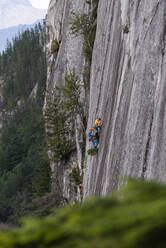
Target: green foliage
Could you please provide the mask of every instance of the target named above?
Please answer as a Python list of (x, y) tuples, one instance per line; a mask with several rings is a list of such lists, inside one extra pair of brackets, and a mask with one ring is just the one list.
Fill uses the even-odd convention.
[[(73, 138), (74, 133), (73, 132), (73, 128), (72, 124), (69, 120), (69, 115), (64, 108), (61, 99), (60, 95), (56, 94), (53, 96), (47, 96), (47, 106), (45, 112), (45, 119), (46, 123), (47, 135), (48, 150), (52, 151), (53, 155), (52, 158), (55, 162), (56, 161), (63, 159), (67, 160), (72, 151), (75, 149), (75, 142)], [(58, 88), (57, 91), (59, 91)]]
[(46, 60), (45, 55), (43, 52), (43, 46), (39, 42), (41, 36), (42, 28), (40, 24), (33, 29), (27, 30), (13, 39), (13, 43), (8, 43), (7, 48), (0, 56), (0, 76), (4, 79), (3, 93), (3, 97), (4, 107), (8, 110), (12, 110), (18, 103), (18, 101), (26, 101), (34, 87), (37, 83), (41, 86), (37, 88), (41, 90), (38, 94), (37, 98), (43, 98), (43, 91), (45, 86), (46, 78)]
[(72, 21), (70, 29), (71, 29), (71, 34), (77, 36), (83, 36), (85, 38), (87, 35), (92, 29), (93, 20), (91, 15), (89, 13), (87, 14), (79, 14), (73, 13), (73, 21)]
[(62, 87), (63, 96), (64, 98), (63, 105), (65, 109), (70, 115), (73, 118), (75, 118), (77, 114), (82, 115), (83, 109), (82, 103), (80, 100), (81, 89), (80, 80), (78, 76), (76, 75), (75, 70), (74, 68), (67, 73), (65, 75), (65, 86)]
[(81, 185), (83, 180), (82, 175), (80, 175), (80, 172), (78, 168), (73, 168), (71, 173), (71, 177), (75, 183), (76, 186), (80, 186)]
[(98, 153), (98, 148), (93, 148), (88, 150), (88, 155), (94, 156), (95, 155)]
[(154, 248), (158, 247), (163, 248), (166, 246), (165, 234), (166, 230), (166, 210), (166, 186), (153, 182), (131, 181), (125, 188), (113, 196), (109, 196), (101, 198), (94, 198), (83, 203), (82, 205), (78, 204), (72, 207), (63, 208), (57, 211), (55, 215), (42, 219), (29, 219), (25, 221), (23, 227), (9, 231), (4, 231), (0, 233), (0, 247), (7, 248), (24, 248), (28, 247), (43, 248), (55, 247), (62, 248), (74, 247), (85, 248), (89, 248), (93, 247), (98, 248), (141, 248)]
[(60, 195), (60, 191), (59, 194), (54, 192), (49, 192), (51, 193), (47, 193), (43, 196), (32, 199), (32, 202), (28, 203), (25, 207), (24, 205), (24, 216), (31, 216), (38, 217), (47, 216), (52, 214), (55, 212), (55, 208), (58, 208), (59, 206), (66, 205), (67, 201), (66, 199), (61, 196)]
[[(47, 156), (44, 151), (45, 147), (45, 132), (44, 121), (42, 117), (42, 112), (46, 83), (46, 68), (45, 55), (42, 50), (42, 46), (39, 42), (42, 30), (41, 25), (35, 27), (35, 29), (25, 31), (13, 40), (13, 44), (9, 43), (7, 49), (0, 57), (0, 75), (4, 81), (3, 94), (3, 99), (4, 99), (2, 107), (6, 115), (1, 132), (0, 141), (0, 221), (5, 222), (17, 222), (19, 217), (24, 215), (27, 207), (35, 197), (40, 197), (50, 191), (51, 183), (51, 173)], [(36, 85), (37, 85), (36, 97), (31, 100), (29, 96)]]
[[(88, 14), (82, 13), (84, 14), (79, 14), (73, 13), (73, 21), (72, 19), (70, 30), (71, 28), (71, 34), (77, 37), (78, 36), (82, 36), (84, 41), (83, 44), (83, 54), (88, 62), (91, 64), (91, 62), (93, 47), (95, 38), (96, 30), (96, 15), (94, 15), (94, 9), (91, 12), (90, 10)], [(97, 11), (97, 10), (95, 10), (95, 14)], [(95, 8), (96, 9), (96, 6)]]
[[(79, 78), (76, 74), (74, 68), (65, 74), (65, 84), (61, 89), (57, 87), (56, 92), (53, 93), (52, 96), (48, 94), (47, 97), (47, 104), (45, 112), (45, 118), (47, 129), (47, 138), (48, 148), (52, 153), (52, 158), (55, 162), (62, 159), (67, 160), (72, 151), (74, 151), (76, 146), (75, 144), (75, 140), (74, 136), (75, 132), (75, 127), (74, 123), (77, 115), (80, 115), (81, 118), (83, 114), (83, 108), (82, 103), (80, 100), (81, 87)], [(62, 90), (62, 96), (60, 95)]]
[(86, 65), (85, 65), (83, 74), (84, 84), (85, 91), (89, 91), (90, 77), (90, 72), (92, 56), (93, 49), (96, 33), (97, 18), (98, 0), (94, 0), (92, 1), (86, 0), (86, 3), (90, 5), (90, 9), (91, 9), (87, 14), (85, 13), (77, 13), (79, 14), (73, 13), (73, 21), (72, 19), (70, 30), (71, 28), (71, 34), (77, 37), (77, 36), (81, 36), (83, 38), (83, 42), (82, 53), (85, 58)]
[(51, 52), (52, 54), (56, 53), (59, 49), (59, 42), (57, 40), (53, 40), (51, 47)]
[[(44, 147), (44, 122), (38, 119), (42, 118), (41, 117), (37, 109), (34, 106), (33, 109), (27, 109), (22, 112), (17, 113), (14, 119), (3, 129), (2, 134), (0, 141), (0, 170), (1, 174), (0, 181), (0, 200), (5, 204), (8, 211), (3, 212), (2, 213), (0, 209), (1, 220), (5, 221), (9, 220), (14, 221), (20, 216), (24, 215), (23, 206), (27, 206), (28, 201), (29, 203), (34, 196), (40, 196), (49, 191), (51, 186), (50, 175), (50, 168), (46, 157), (43, 153)], [(19, 119), (23, 120), (20, 123)]]

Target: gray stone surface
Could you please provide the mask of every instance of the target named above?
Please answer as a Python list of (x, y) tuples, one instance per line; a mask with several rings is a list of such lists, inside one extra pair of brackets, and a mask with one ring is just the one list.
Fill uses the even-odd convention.
[[(72, 12), (79, 13), (83, 11), (85, 5), (83, 0), (52, 0), (49, 6), (48, 15), (46, 20), (47, 34), (47, 42), (46, 49), (47, 53), (48, 69), (48, 77), (47, 84), (48, 88), (54, 88), (58, 85), (60, 86), (64, 84), (64, 74), (70, 69), (74, 67), (76, 69), (76, 73), (80, 75), (82, 71), (83, 63), (83, 57), (81, 56), (82, 52), (82, 42), (81, 38), (77, 38), (73, 37), (70, 33), (70, 23), (72, 20)], [(51, 48), (53, 40), (57, 40), (60, 44), (59, 51), (53, 55), (51, 52)]]
[[(96, 117), (101, 117), (103, 120), (103, 127), (100, 139), (99, 150), (97, 155), (93, 157), (87, 155), (85, 164), (84, 177), (84, 196), (91, 194), (102, 195), (119, 188), (124, 183), (123, 176), (129, 176), (140, 177), (146, 179), (155, 179), (166, 182), (166, 116), (165, 112), (166, 108), (166, 57), (165, 53), (166, 37), (166, 2), (163, 0), (99, 0), (98, 16), (97, 21), (97, 30), (93, 54), (91, 73), (90, 101), (88, 125), (88, 129), (92, 126)], [(50, 5), (46, 23), (47, 25), (47, 44), (46, 49), (47, 53), (48, 69), (47, 89), (49, 93), (57, 86), (62, 86), (64, 83), (64, 75), (70, 68), (75, 67), (78, 74), (81, 75), (83, 69), (84, 63), (81, 53), (82, 42), (81, 38), (74, 38), (69, 33), (69, 25), (72, 11), (77, 12), (81, 12), (85, 11), (85, 0), (52, 0)], [(72, 167), (77, 161), (77, 166), (80, 167), (82, 158), (79, 142), (80, 133), (76, 131), (77, 156), (72, 158), (70, 162), (73, 165), (64, 171), (62, 164), (51, 163), (52, 169), (64, 196), (70, 199), (75, 197), (68, 186), (70, 181), (69, 174)], [(61, 41), (58, 53), (51, 54), (51, 46), (54, 39)], [(87, 144), (86, 151), (90, 146), (87, 139)]]
[[(61, 87), (64, 85), (64, 76), (70, 69), (75, 68), (76, 74), (81, 77), (84, 63), (84, 60), (82, 54), (82, 39), (77, 37), (73, 37), (70, 33), (70, 23), (72, 20), (72, 12), (78, 13), (82, 13), (85, 9), (85, 0), (52, 0), (50, 3), (47, 17), (46, 21), (47, 41), (46, 47), (47, 57), (48, 70), (47, 81), (47, 92), (50, 93), (56, 89), (56, 86)], [(79, 138), (82, 138), (78, 134), (80, 126), (78, 121), (75, 128), (79, 128), (76, 133), (77, 155), (75, 153), (75, 158), (71, 158), (72, 161), (69, 161), (68, 165), (64, 165), (63, 162), (57, 163), (51, 162), (51, 167), (54, 174), (54, 182), (53, 189), (57, 188), (61, 191), (63, 196), (67, 198), (72, 200), (76, 199), (80, 197), (80, 191), (78, 186), (77, 191), (77, 196), (73, 190), (73, 184), (69, 183), (71, 182), (70, 174), (73, 164), (77, 163), (78, 168), (80, 169), (82, 162), (82, 157)], [(51, 47), (54, 40), (57, 40), (59, 43), (59, 49), (56, 53), (52, 54), (51, 51)], [(45, 107), (47, 104), (47, 97), (45, 100)], [(51, 160), (51, 154), (50, 157)]]
[(166, 37), (166, 1), (162, 0), (100, 0), (99, 3), (97, 25), (97, 31), (93, 54), (91, 77), (90, 99), (90, 103), (88, 127), (92, 125), (96, 117), (100, 116), (103, 120), (103, 129), (101, 134), (98, 154), (95, 157), (87, 156), (87, 161), (84, 178), (84, 196), (91, 194), (102, 195), (114, 190), (118, 188), (123, 182), (123, 176), (128, 176), (141, 177), (147, 179), (156, 179), (166, 182), (166, 73), (166, 57), (165, 53)]

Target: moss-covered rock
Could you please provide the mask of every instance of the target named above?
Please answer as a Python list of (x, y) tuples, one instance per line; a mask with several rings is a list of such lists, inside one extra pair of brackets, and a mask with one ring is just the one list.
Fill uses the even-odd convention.
[(51, 52), (52, 54), (56, 53), (59, 49), (59, 43), (56, 39), (54, 40), (53, 41), (51, 47)]
[(98, 148), (92, 148), (88, 150), (88, 155), (94, 156), (95, 155), (98, 153)]

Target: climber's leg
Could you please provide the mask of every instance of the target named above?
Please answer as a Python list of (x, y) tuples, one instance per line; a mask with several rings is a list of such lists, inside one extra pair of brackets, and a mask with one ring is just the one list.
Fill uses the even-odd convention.
[(95, 138), (93, 144), (96, 149), (98, 145), (98, 140), (99, 139)]

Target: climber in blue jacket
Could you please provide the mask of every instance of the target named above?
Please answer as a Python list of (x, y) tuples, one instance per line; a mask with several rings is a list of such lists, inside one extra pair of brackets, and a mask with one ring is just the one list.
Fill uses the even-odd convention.
[(89, 140), (93, 145), (95, 148), (98, 146), (98, 137), (97, 132), (98, 132), (96, 128), (93, 126), (94, 127), (90, 128), (89, 132), (88, 136), (89, 134)]
[(93, 129), (95, 127), (91, 127), (93, 128), (90, 128), (89, 132), (88, 136), (89, 134), (89, 142), (92, 142), (92, 144), (94, 140), (94, 136)]
[(91, 129), (90, 127), (89, 134), (89, 141), (92, 142), (93, 145), (96, 149), (99, 143), (99, 139), (100, 133), (102, 127), (102, 123), (101, 118), (97, 118), (99, 119), (96, 119), (94, 124), (95, 124)]

